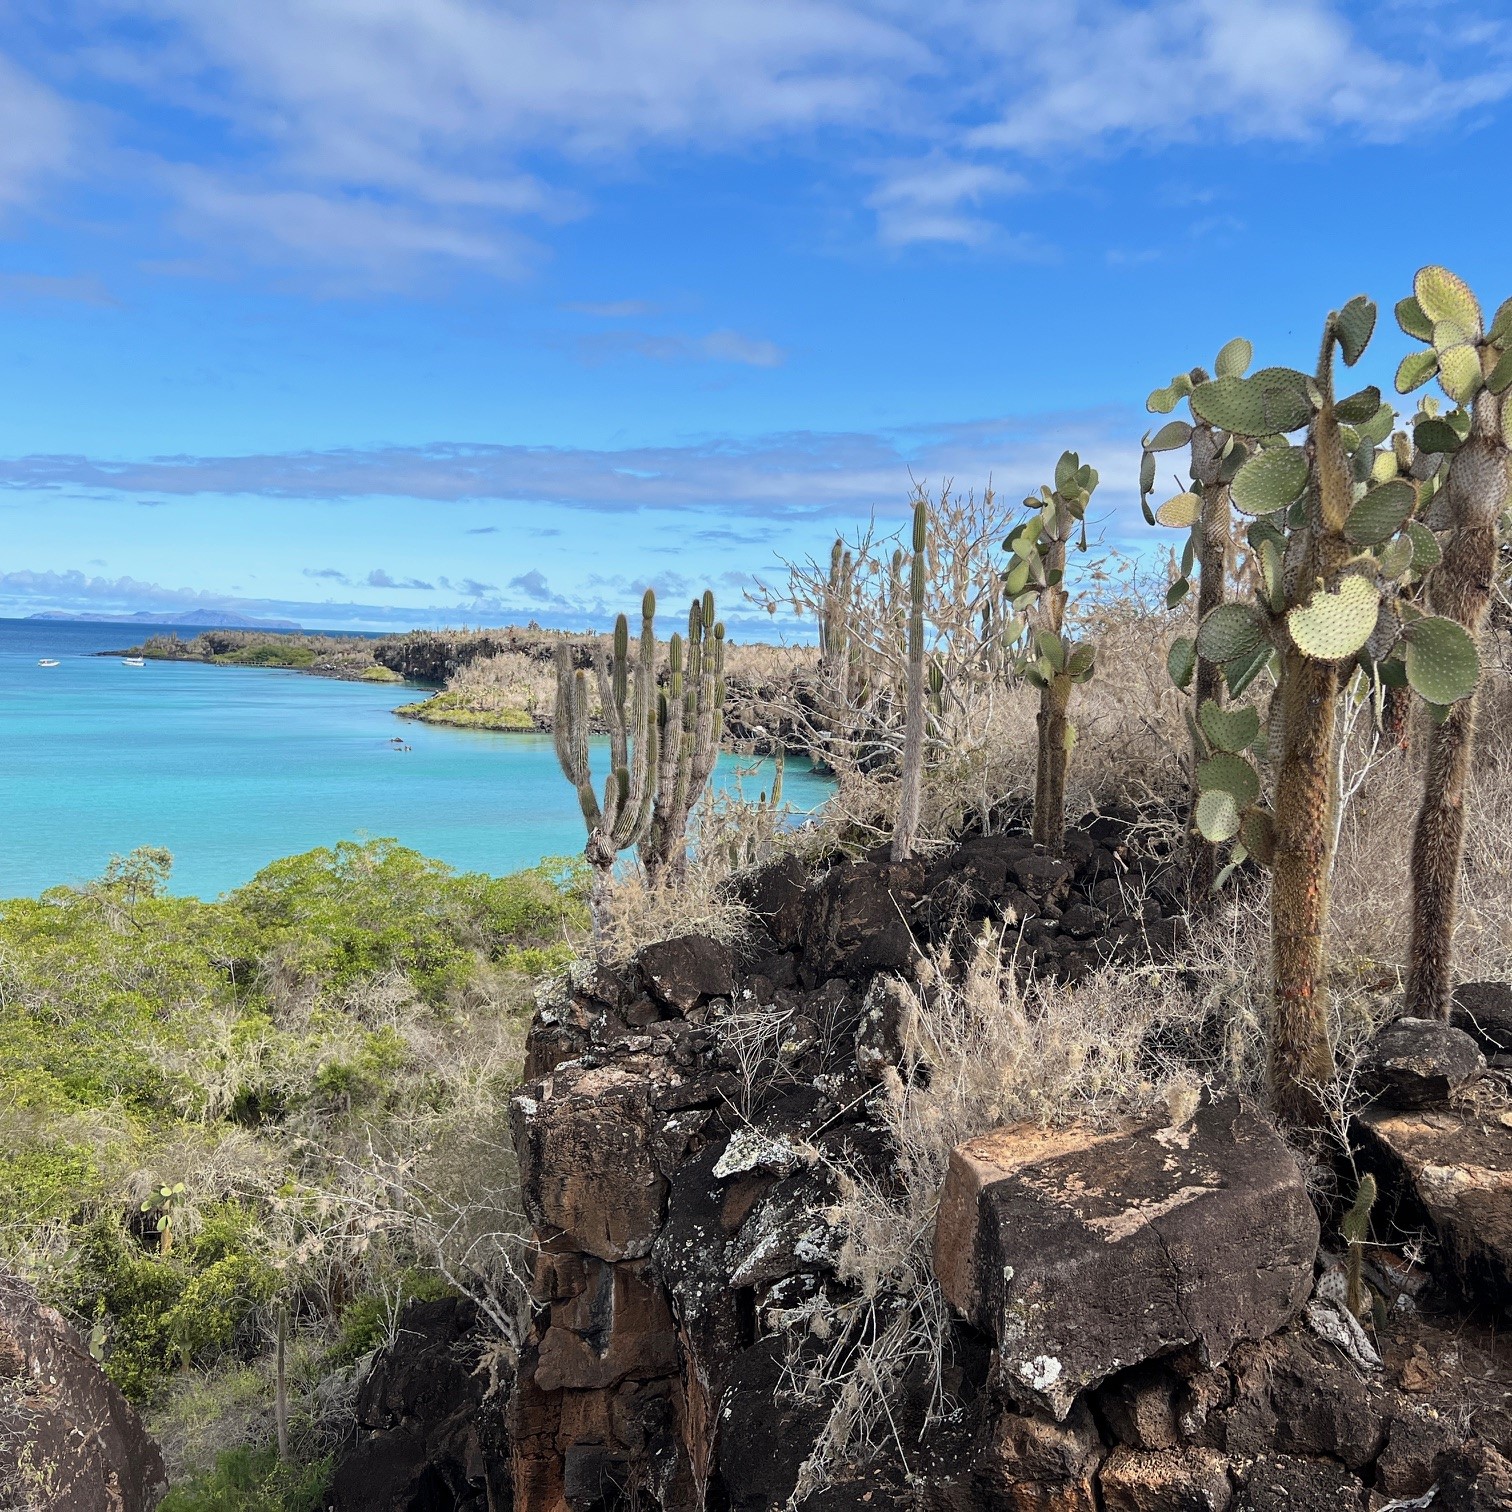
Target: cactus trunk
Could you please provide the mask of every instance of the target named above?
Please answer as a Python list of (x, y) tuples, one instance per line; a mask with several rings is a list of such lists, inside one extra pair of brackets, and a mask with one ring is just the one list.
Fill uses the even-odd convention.
[(909, 859), (916, 837), (919, 820), (926, 732), (924, 642), (924, 606), (926, 579), (927, 508), (922, 500), (915, 506), (912, 541), (913, 553), (910, 576), (907, 657), (906, 708), (899, 808), (891, 849), (891, 859), (896, 863)]
[[(1414, 832), (1412, 852), (1413, 907), (1407, 1000), (1415, 1017), (1448, 1020), (1453, 992), (1452, 950), (1465, 838), (1465, 792), (1474, 750), (1476, 698), (1474, 692), (1449, 708), (1429, 740), (1423, 800)], [(1501, 429), (1501, 397), (1482, 390), (1474, 405), (1471, 436), (1451, 462), (1447, 487), (1454, 525), (1442, 559), (1428, 583), (1434, 610), (1460, 624), (1478, 645), (1483, 636), (1498, 566), (1498, 519), (1508, 500), (1508, 451)]]
[(1074, 684), (1069, 676), (1056, 676), (1040, 694), (1040, 706), (1037, 717), (1038, 735), (1038, 752), (1032, 834), (1034, 841), (1058, 852), (1065, 842), (1065, 797), (1069, 758), (1069, 732), (1068, 709)]
[[(1218, 457), (1211, 426), (1201, 425), (1194, 428), (1192, 444), (1192, 471), (1202, 493), (1203, 503), (1197, 533), (1197, 559), (1199, 574), (1197, 605), (1198, 624), (1223, 602), (1230, 526), (1228, 487), (1218, 481)], [(1218, 871), (1218, 848), (1200, 834), (1195, 819), (1198, 790), (1196, 772), (1198, 763), (1207, 753), (1194, 731), (1188, 838), (1190, 859), (1189, 906), (1200, 909), (1210, 901)], [(1208, 699), (1222, 705), (1224, 693), (1222, 671), (1220, 664), (1199, 655), (1194, 668), (1194, 707), (1200, 709)]]
[(1275, 997), (1270, 1042), (1270, 1081), (1274, 1106), (1283, 1117), (1299, 1123), (1316, 1123), (1322, 1113), (1314, 1087), (1328, 1083), (1333, 1073), (1333, 1055), (1328, 1033), (1323, 941), (1328, 913), (1336, 796), (1335, 742), (1339, 671), (1335, 664), (1315, 661), (1291, 649), (1286, 653), (1282, 684), (1284, 743), (1275, 788), (1276, 841), (1272, 867), (1272, 948)]

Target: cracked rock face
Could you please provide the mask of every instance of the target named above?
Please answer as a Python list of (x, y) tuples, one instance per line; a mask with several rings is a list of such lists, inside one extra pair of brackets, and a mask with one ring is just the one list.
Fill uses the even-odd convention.
[(953, 1308), (996, 1341), (1000, 1387), (1022, 1403), (1064, 1418), (1080, 1392), (1136, 1364), (1193, 1344), (1211, 1361), (1222, 1361), (1238, 1342), (1270, 1336), (1300, 1309), (1309, 1292), (1320, 1229), (1295, 1161), (1272, 1128), (1231, 1096), (1203, 1102), (1189, 1122), (1178, 1127), (1129, 1120), (1105, 1130), (1081, 1124), (1051, 1130), (1028, 1124), (1000, 1128), (956, 1148), (941, 1198), (935, 1249), (936, 1273)]

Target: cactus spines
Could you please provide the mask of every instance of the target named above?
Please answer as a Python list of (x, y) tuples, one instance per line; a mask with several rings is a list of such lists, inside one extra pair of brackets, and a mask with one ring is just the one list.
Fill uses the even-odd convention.
[(660, 758), (651, 821), (640, 840), (640, 856), (652, 883), (680, 875), (686, 865), (686, 827), (713, 770), (723, 733), (726, 691), (724, 677), (725, 626), (715, 619), (714, 594), (708, 592), (692, 602), (689, 612), (685, 670), (683, 642), (674, 634), (669, 649), (668, 687), (655, 706)]
[[(1403, 393), (1436, 372), (1446, 395), (1471, 411), (1467, 435), (1446, 421), (1430, 418), (1418, 424), (1418, 439), (1450, 455), (1440, 496), (1445, 510), (1436, 522), (1449, 530), (1440, 560), (1427, 577), (1431, 607), (1465, 633), (1472, 656), (1484, 632), (1497, 571), (1500, 520), (1509, 503), (1508, 387), (1512, 385), (1512, 300), (1502, 306), (1486, 335), (1480, 305), (1467, 285), (1446, 269), (1426, 266), (1415, 276), (1413, 296), (1397, 305), (1399, 323), (1407, 333), (1430, 343), (1426, 351), (1405, 359), (1396, 382)], [(1440, 706), (1458, 691), (1458, 700), (1443, 712), (1430, 736), (1423, 799), (1414, 831), (1412, 853), (1413, 910), (1407, 995), (1409, 1011), (1417, 1017), (1447, 1019), (1453, 990), (1452, 946), (1465, 837), (1464, 795), (1474, 747), (1478, 666), (1466, 667), (1464, 649), (1440, 632), (1441, 648), (1434, 648), (1426, 620), (1407, 626), (1407, 659), (1416, 691)]]
[(1004, 578), (1015, 608), (1037, 604), (1034, 632), (1025, 644), (1016, 668), (1040, 693), (1036, 782), (1031, 834), (1036, 842), (1058, 852), (1064, 844), (1066, 780), (1075, 732), (1067, 714), (1074, 688), (1094, 675), (1095, 647), (1089, 643), (1071, 644), (1065, 633), (1065, 615), (1069, 597), (1064, 584), (1068, 545), (1074, 526), (1082, 527), (1081, 548), (1085, 549), (1085, 512), (1099, 479), (1095, 469), (1067, 450), (1056, 463), (1054, 488), (1042, 487), (1038, 497), (1025, 498), (1025, 506), (1035, 512), (1004, 541), (1012, 559)]
[(633, 668), (631, 664), (628, 621), (622, 614), (617, 619), (607, 660), (601, 651), (594, 657), (602, 715), (610, 740), (610, 766), (601, 803), (595, 792), (588, 751), (589, 719), (588, 680), (585, 671), (574, 668), (571, 645), (563, 641), (557, 648), (557, 691), (554, 740), (560, 766), (576, 790), (589, 834), (584, 852), (593, 870), (593, 911), (596, 930), (600, 926), (602, 897), (617, 854), (640, 841), (651, 821), (656, 778), (658, 733), (653, 703), (655, 649), (654, 628), (655, 598), (649, 590), (643, 598), (641, 636)]
[(924, 609), (927, 571), (926, 560), (929, 509), (922, 498), (915, 503), (912, 525), (912, 554), (908, 589), (906, 711), (898, 814), (891, 847), (891, 857), (894, 862), (907, 861), (912, 851), (919, 823), (926, 730), (926, 686)]

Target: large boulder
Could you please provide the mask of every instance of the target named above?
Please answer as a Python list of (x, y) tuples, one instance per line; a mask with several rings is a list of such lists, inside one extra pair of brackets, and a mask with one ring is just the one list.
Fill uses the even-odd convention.
[(1400, 1202), (1404, 1196), (1432, 1225), (1459, 1281), (1498, 1305), (1512, 1302), (1512, 1129), (1498, 1119), (1483, 1119), (1470, 1112), (1444, 1110), (1400, 1111), (1370, 1109), (1356, 1121), (1364, 1156)]
[(1454, 991), (1450, 1022), (1453, 1026), (1469, 1034), (1487, 1055), (1512, 1053), (1512, 985), (1497, 981), (1481, 981), (1462, 984)]
[(129, 1403), (92, 1358), (82, 1340), (55, 1309), (42, 1305), (32, 1290), (15, 1277), (0, 1273), (0, 1505), (36, 1512), (149, 1512), (168, 1488), (163, 1456)]
[(1239, 1341), (1263, 1339), (1287, 1323), (1310, 1292), (1320, 1229), (1297, 1164), (1272, 1126), (1231, 1096), (1204, 1100), (1186, 1125), (1128, 1119), (1105, 1129), (1085, 1122), (1051, 1130), (1032, 1124), (1004, 1126), (955, 1149), (939, 1204), (934, 1264), (946, 1297), (958, 1313), (996, 1340), (1002, 1386), (1024, 1403), (1064, 1418), (1080, 1392), (1136, 1364), (1193, 1344), (1210, 1360), (1223, 1360)]
[(1361, 1058), (1357, 1078), (1358, 1089), (1374, 1102), (1386, 1107), (1404, 1109), (1440, 1106), (1484, 1072), (1486, 1063), (1474, 1039), (1462, 1030), (1438, 1021), (1404, 1017), (1382, 1028), (1367, 1044)]
[(891, 864), (885, 862), (865, 861), (835, 868), (810, 889), (802, 936), (803, 960), (814, 983), (833, 977), (855, 978), (880, 971), (903, 971), (911, 966), (918, 952), (908, 921), (908, 909), (922, 887), (922, 867), (916, 863)]
[(704, 936), (686, 935), (645, 946), (638, 955), (639, 968), (647, 987), (654, 997), (668, 1008), (685, 1013), (707, 998), (728, 996), (734, 991), (734, 965), (732, 953), (726, 946)]

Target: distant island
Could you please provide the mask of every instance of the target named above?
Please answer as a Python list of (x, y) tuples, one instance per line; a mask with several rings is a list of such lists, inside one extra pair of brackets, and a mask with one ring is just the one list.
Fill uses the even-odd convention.
[(149, 625), (255, 629), (297, 632), (303, 628), (296, 622), (279, 619), (263, 619), (241, 615), (228, 611), (199, 609), (178, 614), (156, 613), (144, 611), (114, 614), (110, 613), (50, 610), (26, 615), (27, 620)]

